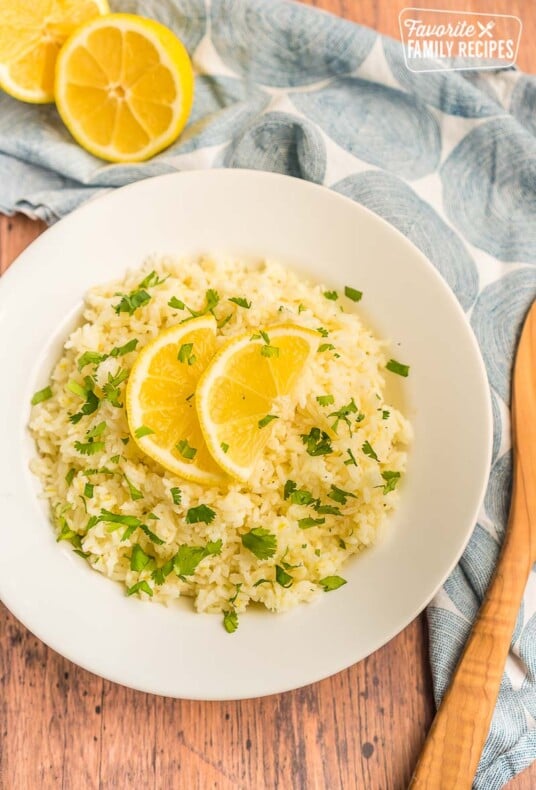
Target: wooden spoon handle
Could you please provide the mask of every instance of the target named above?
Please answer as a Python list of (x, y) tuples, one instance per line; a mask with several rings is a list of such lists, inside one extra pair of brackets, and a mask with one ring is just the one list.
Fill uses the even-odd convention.
[(472, 631), (431, 728), (410, 785), (411, 790), (470, 790), (489, 729), (517, 616), (531, 566), (531, 551), (526, 487), (522, 468), (516, 463), (510, 520), (498, 565)]

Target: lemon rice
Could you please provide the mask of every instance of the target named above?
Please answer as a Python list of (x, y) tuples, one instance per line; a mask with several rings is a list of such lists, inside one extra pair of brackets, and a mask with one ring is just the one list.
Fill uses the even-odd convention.
[[(226, 630), (233, 631), (248, 603), (255, 602), (279, 612), (343, 586), (345, 561), (376, 541), (379, 529), (397, 502), (412, 430), (403, 415), (385, 399), (385, 380), (408, 369), (388, 364), (387, 346), (362, 323), (355, 304), (360, 293), (352, 287), (338, 293), (298, 278), (292, 271), (276, 263), (204, 258), (192, 260), (159, 259), (119, 281), (92, 289), (86, 297), (82, 324), (70, 335), (46, 389), (36, 395), (29, 425), (38, 449), (31, 468), (41, 479), (59, 538), (68, 542), (94, 569), (126, 586), (128, 593), (167, 604), (181, 597), (192, 598), (197, 612), (223, 612)], [(250, 337), (252, 346), (278, 348), (278, 334), (290, 326), (307, 338), (308, 351), (290, 392), (265, 392), (267, 400), (248, 427), (249, 433), (265, 433), (261, 450), (252, 462), (247, 483), (223, 474), (220, 482), (198, 483), (166, 468), (149, 448), (153, 428), (127, 412), (129, 394), (153, 340), (177, 333), (170, 386), (174, 388), (177, 370), (194, 370), (195, 343), (181, 333), (199, 327), (213, 327), (215, 356), (208, 352), (201, 365), (216, 372), (225, 349)], [(219, 437), (219, 448), (226, 456), (232, 439)], [(204, 407), (197, 393), (192, 396), (201, 419)], [(181, 445), (187, 461), (194, 438)], [(238, 377), (246, 388), (252, 381)], [(230, 434), (240, 443), (239, 431)], [(251, 380), (257, 375), (250, 364)]]

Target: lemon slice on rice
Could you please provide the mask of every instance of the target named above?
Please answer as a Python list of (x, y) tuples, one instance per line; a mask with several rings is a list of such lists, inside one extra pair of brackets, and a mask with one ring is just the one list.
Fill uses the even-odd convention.
[(242, 481), (247, 481), (271, 434), (275, 420), (273, 414), (274, 402), (279, 395), (291, 395), (305, 366), (318, 346), (318, 332), (291, 324), (270, 327), (264, 332), (239, 336), (230, 340), (213, 358), (199, 380), (195, 400), (200, 423), (207, 446), (216, 461), (226, 472)]
[(55, 87), (56, 104), (62, 119), (77, 142), (94, 155), (113, 162), (133, 162), (147, 159), (172, 143), (184, 128), (192, 107), (194, 79), (191, 63), (186, 49), (172, 31), (154, 20), (130, 14), (109, 14), (79, 27), (63, 46), (57, 60)]
[(163, 331), (141, 351), (130, 373), (126, 394), (127, 417), (131, 434), (141, 450), (171, 472), (189, 480), (205, 484), (221, 483), (225, 477), (207, 449), (199, 423), (194, 402), (194, 395), (199, 378), (216, 351), (216, 321), (212, 315), (205, 315), (188, 321)]
[(56, 59), (61, 46), (69, 35), (81, 24), (110, 11), (106, 0), (0, 0), (0, 87), (15, 98), (32, 103), (45, 103), (54, 101), (54, 76)]

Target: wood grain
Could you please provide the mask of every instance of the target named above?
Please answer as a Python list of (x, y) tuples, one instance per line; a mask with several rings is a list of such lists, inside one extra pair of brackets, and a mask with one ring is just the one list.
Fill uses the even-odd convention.
[[(158, 698), (119, 687), (78, 668), (39, 642), (0, 604), (0, 790), (210, 790), (405, 790), (434, 712), (424, 616), (366, 660), (329, 679), (285, 695), (232, 703), (205, 703)], [(524, 29), (518, 64), (522, 68), (536, 73), (536, 24), (536, 9), (529, 0), (440, 0), (427, 0), (422, 6), (513, 13), (522, 16)], [(411, 3), (401, 0), (320, 0), (310, 3), (398, 38), (398, 11)], [(0, 271), (4, 271), (20, 251), (43, 230), (43, 225), (20, 217), (0, 217)], [(536, 764), (510, 783), (509, 790), (532, 790), (536, 785)]]
[(526, 320), (517, 353), (514, 372), (512, 418), (514, 453), (514, 478), (509, 523), (497, 567), (449, 687), (445, 694), (420, 757), (411, 786), (411, 790), (426, 790), (431, 787), (441, 790), (470, 790), (484, 744), (488, 734), (510, 644), (526, 584), (536, 557), (536, 337), (536, 303), (534, 303)]

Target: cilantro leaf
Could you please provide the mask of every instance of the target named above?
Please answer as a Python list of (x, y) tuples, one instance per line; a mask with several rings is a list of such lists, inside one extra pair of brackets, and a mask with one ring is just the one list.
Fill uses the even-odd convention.
[(317, 518), (317, 519), (310, 517), (306, 517), (304, 518), (298, 519), (298, 525), (300, 529), (307, 529), (312, 527), (321, 525), (325, 523), (325, 518)]
[(327, 394), (329, 395), (316, 396), (316, 399), (320, 406), (326, 406), (330, 405), (334, 403), (334, 396), (331, 394)]
[(65, 477), (65, 480), (67, 484), (67, 487), (71, 485), (73, 480), (76, 473), (76, 469), (71, 467), (67, 473)]
[(107, 381), (103, 387), (104, 398), (110, 402), (114, 407), (121, 408), (123, 404), (119, 402), (120, 392), (119, 386), (129, 377), (129, 371), (125, 369), (120, 369), (117, 373), (113, 375), (109, 372)]
[(185, 309), (185, 303), (174, 296), (173, 295), (168, 302), (168, 306), (174, 309), (183, 310)]
[(150, 540), (157, 545), (163, 545), (164, 541), (160, 538), (153, 532), (149, 528), (146, 524), (140, 524), (139, 527)]
[(89, 483), (85, 483), (84, 490), (84, 496), (87, 498), (92, 498), (94, 493), (94, 485)]
[(190, 446), (187, 440), (183, 439), (178, 442), (176, 446), (177, 451), (181, 454), (181, 456), (189, 460), (193, 459), (197, 453), (197, 449)]
[(305, 489), (296, 489), (291, 492), (289, 497), (291, 504), (305, 505), (312, 504), (315, 500), (311, 493)]
[(316, 328), (316, 330), (322, 337), (326, 337), (329, 335), (329, 331), (323, 327), (320, 327)]
[(157, 286), (164, 283), (169, 277), (169, 275), (161, 278), (157, 275), (156, 271), (153, 270), (139, 283), (138, 288), (148, 288)]
[(280, 566), (276, 564), (276, 582), (281, 586), (285, 588), (292, 586), (293, 581), (293, 577), (289, 574)]
[(355, 494), (344, 490), (333, 484), (332, 483), (330, 492), (328, 493), (328, 497), (337, 502), (345, 506), (348, 498), (357, 498)]
[(196, 358), (192, 353), (193, 347), (193, 343), (186, 343), (181, 345), (177, 357), (178, 361), (182, 363), (186, 363), (189, 365), (195, 364)]
[(182, 496), (181, 491), (181, 489), (177, 487), (174, 487), (170, 489), (170, 493), (174, 504), (176, 505), (180, 505), (181, 503)]
[[(133, 516), (120, 514), (116, 514), (106, 509), (102, 509), (98, 518), (99, 522), (110, 523), (120, 525), (139, 527), (142, 521), (138, 518)], [(118, 527), (113, 528), (117, 529)]]
[(387, 410), (382, 410), (382, 419), (385, 420), (389, 418), (390, 414), (391, 413)]
[(136, 338), (129, 341), (122, 346), (115, 347), (110, 351), (109, 356), (114, 358), (125, 355), (136, 349), (137, 345), (139, 341)]
[(227, 453), (229, 449), (229, 445), (227, 443), (223, 442), (220, 444), (222, 451), (225, 453)]
[(381, 473), (383, 478), (386, 482), (383, 488), (383, 493), (386, 494), (394, 490), (398, 483), (401, 475), (400, 472), (394, 471), (385, 471)]
[(135, 487), (125, 473), (124, 477), (128, 487), (131, 499), (135, 501), (143, 498), (143, 494), (140, 490)]
[(263, 560), (270, 558), (275, 554), (277, 547), (277, 541), (276, 536), (271, 533), (267, 530), (261, 527), (257, 527), (242, 535), (241, 539), (243, 546), (253, 553), (258, 559)]
[(130, 596), (141, 591), (144, 592), (151, 597), (153, 596), (153, 591), (149, 584), (144, 580), (139, 581), (129, 588), (127, 590), (127, 596)]
[(368, 441), (365, 441), (362, 446), (362, 449), (363, 453), (374, 460), (379, 461), (378, 457), (375, 451)]
[(170, 558), (164, 565), (159, 568), (155, 569), (151, 574), (151, 578), (155, 581), (156, 584), (160, 585), (164, 583), (167, 576), (173, 571), (174, 565), (174, 558)]
[(31, 405), (36, 405), (49, 399), (53, 396), (52, 390), (50, 386), (48, 386), (38, 391), (32, 396), (31, 401)]
[(153, 432), (155, 431), (147, 426), (143, 425), (139, 427), (134, 431), (136, 438), (141, 438), (147, 435), (155, 433)]
[(259, 429), (261, 429), (266, 426), (271, 422), (274, 420), (279, 419), (276, 415), (268, 414), (267, 415), (258, 421), (258, 425)]
[(145, 289), (137, 289), (127, 294), (118, 293), (117, 295), (122, 297), (119, 303), (113, 306), (114, 311), (119, 315), (121, 312), (125, 312), (131, 315), (139, 308), (147, 304), (152, 299)]
[(344, 292), (346, 297), (355, 302), (359, 302), (363, 295), (361, 291), (355, 289), (349, 286), (345, 286)]
[(317, 353), (322, 353), (329, 350), (334, 350), (335, 346), (331, 343), (323, 343), (319, 347), (318, 346)]
[(211, 524), (216, 515), (215, 511), (206, 505), (202, 504), (196, 507), (189, 508), (186, 515), (186, 523), (191, 524), (200, 523)]
[(107, 358), (107, 354), (93, 351), (86, 351), (79, 357), (77, 365), (78, 365), (78, 370), (82, 371), (84, 367), (90, 364), (98, 365)]
[(275, 358), (279, 357), (279, 348), (274, 346), (268, 345), (262, 345), (260, 351), (261, 355), (267, 357)]
[(319, 584), (321, 584), (325, 592), (336, 590), (348, 582), (340, 576), (335, 575), (325, 577), (319, 580)]
[(195, 311), (188, 307), (186, 308), (190, 312), (193, 317), (198, 317), (207, 314), (208, 312), (212, 312), (220, 300), (218, 292), (213, 289), (208, 289), (205, 294), (206, 303), (204, 308), (198, 311)]
[(328, 300), (334, 301), (338, 299), (338, 295), (337, 291), (333, 290), (334, 291), (326, 291), (323, 293), (324, 297)]
[(246, 298), (242, 297), (232, 297), (227, 299), (229, 300), (227, 301), (234, 303), (239, 306), (246, 309), (250, 309), (251, 305), (251, 301), (248, 301)]
[(314, 506), (315, 511), (320, 514), (327, 515), (332, 515), (341, 516), (343, 515), (339, 508), (334, 506), (318, 504), (319, 505)]
[(174, 560), (174, 568), (177, 575), (181, 578), (192, 575), (201, 561), (209, 555), (205, 547), (201, 546), (189, 546), (183, 543), (179, 548)]
[(236, 631), (239, 625), (238, 616), (237, 612), (233, 610), (224, 612), (223, 624), (225, 629), (227, 633), (232, 633)]
[(409, 373), (410, 367), (397, 361), (391, 358), (386, 365), (386, 369), (394, 373), (403, 377), (407, 377)]
[(312, 456), (326, 455), (333, 452), (331, 441), (327, 433), (320, 430), (317, 426), (310, 429), (309, 434), (304, 434), (300, 435), (303, 443), (306, 447), (307, 453)]
[(134, 544), (132, 549), (132, 553), (130, 563), (130, 569), (138, 572), (143, 570), (150, 561), (151, 557), (147, 555), (139, 544)]
[(349, 403), (343, 406), (339, 409), (329, 414), (328, 417), (336, 417), (335, 421), (331, 427), (333, 431), (337, 432), (338, 425), (341, 420), (345, 422), (351, 432), (351, 424), (348, 415), (353, 413), (357, 413), (358, 410), (353, 397), (352, 397)]
[(293, 491), (294, 491), (298, 488), (297, 487), (296, 483), (292, 480), (288, 479), (285, 484), (284, 489), (284, 498), (285, 500), (289, 498)]
[(74, 444), (75, 449), (80, 453), (84, 455), (92, 455), (102, 451), (105, 446), (104, 442), (96, 442), (92, 440), (88, 442), (84, 443), (77, 440)]
[(357, 462), (354, 455), (352, 451), (349, 447), (346, 451), (349, 457), (348, 459), (344, 461), (344, 465), (352, 465), (357, 466)]

